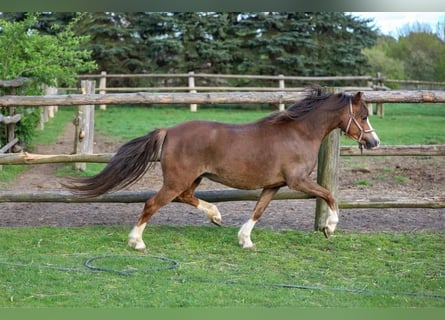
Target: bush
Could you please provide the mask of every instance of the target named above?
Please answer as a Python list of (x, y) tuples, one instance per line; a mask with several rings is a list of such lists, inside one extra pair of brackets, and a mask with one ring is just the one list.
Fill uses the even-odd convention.
[[(0, 80), (9, 80), (19, 77), (25, 77), (29, 79), (23, 87), (19, 89), (20, 94), (37, 95), (42, 93), (42, 84), (50, 85), (72, 85), (76, 83), (78, 73), (93, 71), (96, 67), (96, 63), (91, 60), (91, 52), (87, 50), (80, 50), (81, 44), (89, 39), (84, 36), (75, 36), (71, 28), (76, 19), (63, 29), (53, 26), (58, 32), (54, 35), (42, 35), (37, 29), (39, 13), (31, 13), (26, 16), (25, 20), (16, 22), (10, 22), (0, 19), (0, 62)], [(17, 124), (15, 133), (22, 143), (30, 144), (39, 120), (39, 108), (16, 107), (16, 113), (22, 113), (22, 120)], [(6, 141), (6, 126), (0, 124), (0, 142), (3, 146)], [(8, 114), (7, 108), (0, 108), (0, 112), (4, 115)]]

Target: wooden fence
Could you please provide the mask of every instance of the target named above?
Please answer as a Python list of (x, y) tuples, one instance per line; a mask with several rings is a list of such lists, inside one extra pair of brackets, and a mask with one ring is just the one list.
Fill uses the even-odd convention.
[[(199, 91), (298, 91), (302, 89), (302, 84), (316, 83), (349, 82), (367, 84), (360, 87), (366, 87), (371, 90), (388, 90), (384, 83), (390, 83), (409, 87), (409, 89), (445, 89), (445, 82), (430, 81), (408, 80), (387, 79), (380, 72), (375, 76), (366, 75), (360, 76), (296, 76), (274, 75), (252, 75), (230, 74), (218, 74), (196, 73), (192, 72), (179, 74), (160, 73), (134, 74), (109, 74), (104, 70), (100, 74), (84, 75), (79, 75), (78, 79), (99, 79), (99, 87), (95, 90), (102, 94), (109, 92), (161, 91), (184, 91), (188, 92)], [(159, 83), (175, 83), (182, 82), (183, 86), (177, 86), (171, 85), (167, 86), (123, 87), (113, 87), (107, 86), (108, 79), (157, 79)], [(231, 80), (258, 81), (267, 81), (268, 85), (258, 86), (227, 86), (227, 82)], [(297, 82), (301, 84), (298, 87), (285, 85), (290, 82), (293, 83)], [(72, 91), (80, 90), (78, 88), (64, 88), (65, 90)], [(217, 86), (207, 84), (212, 81), (219, 82)], [(276, 87), (272, 87), (270, 83), (276, 83)], [(200, 81), (203, 85), (197, 85)]]
[[(158, 104), (189, 103), (205, 104), (220, 103), (286, 103), (301, 99), (301, 92), (211, 92), (207, 93), (136, 93), (114, 94), (84, 94), (36, 96), (6, 96), (0, 97), (0, 106), (12, 106), (17, 105), (38, 106), (59, 105), (57, 106), (78, 105), (123, 104), (141, 104), (154, 103)], [(79, 199), (66, 192), (57, 191), (35, 192), (11, 192), (5, 191), (0, 193), (0, 202), (79, 202), (83, 201), (94, 202), (141, 202), (146, 200), (152, 193), (130, 192), (118, 192), (109, 194), (93, 199)], [(445, 91), (432, 91), (418, 90), (416, 91), (370, 91), (365, 93), (365, 99), (370, 102), (445, 103)], [(92, 155), (36, 155), (24, 153), (19, 155), (10, 154), (0, 155), (0, 164), (31, 164), (55, 162), (107, 162), (112, 154)], [(381, 201), (357, 201), (353, 202), (339, 201), (339, 208), (380, 208), (384, 207), (407, 208), (417, 207), (424, 208), (445, 208), (445, 199), (423, 199), (419, 200), (407, 199), (385, 199)], [(445, 156), (445, 146), (438, 145), (434, 146), (408, 146), (386, 147), (367, 153), (371, 155), (413, 155), (426, 154), (438, 156)], [(259, 197), (259, 191), (226, 190), (224, 191), (207, 191), (199, 193), (200, 197), (209, 201), (222, 201), (255, 200)], [(276, 195), (275, 199), (303, 199), (311, 197), (294, 191), (284, 189)], [(321, 211), (316, 213), (315, 229), (322, 229), (326, 212)], [(319, 171), (317, 177), (320, 181), (326, 173), (325, 166), (319, 159)], [(342, 155), (358, 155), (357, 151), (352, 148), (341, 148)], [(324, 162), (332, 162), (336, 155), (329, 153), (324, 156)], [(335, 174), (339, 169), (335, 167), (330, 169), (328, 174)], [(336, 186), (325, 186), (331, 189)]]
[[(336, 84), (343, 83), (342, 90), (354, 90), (358, 88), (362, 91), (383, 90), (391, 90), (384, 83), (388, 83), (408, 89), (445, 89), (445, 82), (441, 82), (410, 80), (399, 80), (387, 79), (379, 72), (375, 77), (367, 75), (361, 76), (310, 76), (260, 75), (220, 74), (195, 73), (192, 71), (188, 73), (178, 74), (109, 74), (104, 70), (100, 74), (86, 75), (79, 75), (79, 79), (99, 79), (99, 86), (95, 91), (101, 94), (112, 92), (164, 92), (168, 91), (173, 92), (182, 91), (191, 93), (202, 92), (235, 91), (240, 92), (244, 91), (253, 92), (300, 92), (304, 90), (303, 85), (314, 83)], [(110, 79), (147, 79), (156, 81), (156, 85), (140, 87), (135, 86), (131, 87), (111, 87), (107, 85)], [(376, 115), (384, 117), (384, 107), (383, 103), (377, 102), (376, 107)], [(190, 110), (195, 113), (198, 108), (198, 103), (190, 103)], [(250, 81), (263, 82), (261, 85), (252, 86), (243, 84)], [(348, 83), (360, 84), (360, 87), (348, 87), (343, 84)], [(279, 101), (278, 106), (278, 110), (284, 110), (285, 104)], [(237, 80), (240, 84), (234, 86), (230, 86), (230, 81)], [(80, 88), (65, 88), (65, 91), (75, 91)], [(107, 105), (101, 104), (100, 109), (105, 110)], [(179, 87), (177, 83), (183, 83)], [(276, 83), (275, 88), (272, 83)], [(218, 85), (210, 85), (215, 83)], [(294, 86), (297, 82), (298, 86)]]
[[(274, 76), (266, 75), (250, 75), (218, 74), (196, 73), (192, 71), (188, 73), (178, 74), (108, 74), (103, 70), (101, 74), (91, 75), (80, 75), (78, 79), (99, 79), (99, 87), (95, 90), (101, 94), (112, 92), (163, 92), (167, 91), (172, 92), (187, 92), (191, 93), (202, 92), (229, 92), (233, 91), (242, 92), (300, 92), (305, 89), (301, 84), (328, 82), (342, 82), (367, 83), (361, 86), (361, 90), (379, 90), (379, 86), (373, 83), (383, 84), (382, 79), (369, 76), (328, 76), (316, 77), (290, 76), (278, 75)], [(107, 86), (107, 79), (114, 79), (112, 78), (125, 79), (155, 79), (158, 85), (139, 87), (135, 86), (131, 87), (113, 87)], [(266, 85), (259, 85), (255, 86), (243, 85), (230, 86), (227, 82), (231, 80), (254, 81), (267, 81)], [(190, 111), (197, 112), (197, 103), (190, 103)], [(284, 110), (285, 104), (279, 101), (278, 106), (278, 110)], [(61, 90), (70, 91), (78, 91), (79, 88), (61, 88)], [(297, 82), (300, 84), (297, 88), (294, 85), (286, 86), (289, 82), (293, 83)], [(106, 104), (101, 104), (100, 109), (106, 109)], [(212, 85), (208, 82), (218, 82), (218, 85)], [(162, 83), (170, 83), (170, 85), (159, 86)], [(276, 82), (276, 87), (271, 86), (272, 82)], [(179, 86), (175, 84), (180, 82), (183, 84)], [(345, 86), (342, 86), (343, 89), (349, 89)], [(349, 87), (350, 90), (358, 87)], [(202, 84), (197, 85), (198, 81)]]

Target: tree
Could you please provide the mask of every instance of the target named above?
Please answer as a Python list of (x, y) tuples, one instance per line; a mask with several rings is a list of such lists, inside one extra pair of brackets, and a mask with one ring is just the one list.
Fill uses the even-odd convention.
[(22, 22), (8, 22), (4, 20), (0, 20), (0, 78), (5, 79), (12, 79), (16, 77), (28, 77), (33, 79), (34, 88), (39, 87), (42, 83), (48, 85), (63, 84), (73, 85), (77, 80), (77, 74), (81, 72), (93, 71), (96, 65), (90, 58), (90, 53), (86, 50), (78, 50), (81, 43), (86, 41), (88, 37), (82, 36), (76, 36), (72, 30), (72, 24), (68, 25), (65, 29), (61, 29), (56, 35), (42, 35), (35, 27), (38, 20), (36, 14), (29, 14)]
[(401, 60), (403, 64), (405, 73), (409, 79), (431, 81), (445, 81), (445, 42), (440, 39), (437, 35), (430, 32), (412, 32), (407, 35), (399, 37), (398, 41), (389, 46), (388, 56), (392, 58)]
[(394, 46), (397, 40), (391, 37), (384, 36), (380, 36), (378, 40), (376, 45), (371, 48), (364, 48), (363, 53), (367, 58), (369, 62), (371, 74), (376, 75), (379, 73), (386, 78), (391, 79), (406, 79), (403, 62), (399, 59), (391, 56), (387, 54), (390, 50), (390, 47)]
[(240, 24), (246, 31), (241, 34), (242, 42), (241, 47), (250, 49), (250, 58), (254, 61), (249, 72), (266, 74), (325, 75), (362, 74), (366, 66), (366, 57), (360, 52), (363, 48), (372, 46), (376, 39), (376, 32), (367, 27), (366, 22), (339, 12), (317, 12), (313, 13), (295, 12), (290, 13), (282, 12), (270, 12), (268, 13), (259, 13), (243, 14)]
[[(76, 84), (78, 72), (92, 72), (96, 66), (90, 57), (90, 52), (86, 50), (78, 50), (81, 43), (87, 40), (87, 37), (75, 36), (71, 28), (72, 24), (58, 30), (57, 35), (42, 35), (35, 27), (38, 21), (37, 14), (28, 14), (23, 21), (9, 22), (5, 20), (0, 20), (0, 78), (4, 80), (13, 79), (19, 77), (25, 77), (31, 80), (26, 88), (26, 94), (41, 94), (41, 84), (66, 86)], [(34, 128), (36, 120), (30, 122), (25, 117), (16, 128), (22, 133), (21, 139), (28, 143), (32, 136), (31, 132)], [(33, 112), (26, 112), (23, 116), (35, 119)], [(26, 124), (26, 128), (20, 128)], [(0, 140), (5, 139), (1, 135)], [(4, 113), (1, 109), (0, 113)]]
[[(92, 58), (97, 62), (99, 70), (104, 70), (110, 73), (136, 73), (141, 72), (144, 68), (144, 62), (139, 54), (140, 50), (138, 50), (132, 34), (131, 23), (127, 18), (127, 15), (123, 13), (115, 13), (111, 12), (99, 13), (88, 12), (81, 15), (73, 28), (77, 35), (88, 36), (89, 40), (82, 45), (83, 48), (91, 52)], [(118, 83), (122, 85), (132, 85), (132, 80), (127, 78), (124, 82), (112, 79), (109, 83), (112, 86)]]
[[(362, 74), (367, 71), (368, 63), (362, 49), (370, 47), (375, 43), (377, 35), (376, 31), (367, 26), (368, 21), (339, 12), (182, 12), (175, 13), (163, 12), (133, 12), (127, 13), (107, 12), (105, 13), (84, 13), (77, 21), (73, 29), (79, 35), (89, 35), (91, 40), (83, 46), (90, 51), (101, 69), (111, 73), (167, 72), (186, 72), (190, 71), (216, 73), (311, 75), (329, 75)], [(41, 15), (40, 28), (46, 32), (51, 32), (51, 21), (63, 23), (69, 20), (70, 13), (46, 13)], [(123, 80), (113, 79), (114, 85)], [(20, 18), (19, 14), (11, 18)]]

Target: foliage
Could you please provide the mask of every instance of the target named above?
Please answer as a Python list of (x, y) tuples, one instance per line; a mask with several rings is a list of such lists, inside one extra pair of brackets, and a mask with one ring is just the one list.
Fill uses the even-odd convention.
[[(367, 60), (361, 50), (374, 44), (378, 33), (367, 26), (367, 21), (339, 12), (179, 12), (107, 12), (105, 13), (83, 13), (72, 28), (79, 35), (89, 35), (91, 39), (82, 46), (91, 51), (101, 70), (105, 70), (110, 73), (173, 72), (179, 73), (186, 72), (233, 73), (303, 75), (340, 75), (363, 74), (367, 69)], [(48, 13), (38, 17), (43, 31), (48, 32), (49, 21), (65, 21), (69, 15), (65, 13)], [(112, 85), (121, 84), (130, 80), (112, 79)], [(20, 19), (20, 16), (11, 16), (10, 19)]]
[(394, 45), (396, 41), (393, 37), (380, 37), (378, 40), (376, 45), (371, 48), (367, 48), (363, 50), (363, 54), (368, 58), (369, 64), (374, 76), (378, 73), (383, 73), (384, 77), (390, 79), (406, 79), (405, 71), (403, 62), (399, 58), (395, 57), (395, 58), (388, 56), (389, 48), (390, 45)]
[[(160, 40), (170, 48), (175, 41), (176, 55), (175, 71), (184, 72), (190, 71), (218, 73), (283, 74), (310, 75), (362, 74), (367, 59), (360, 53), (362, 48), (372, 46), (376, 37), (375, 33), (367, 27), (365, 21), (361, 21), (342, 13), (298, 13), (276, 12), (254, 13), (214, 13), (183, 13), (157, 15), (170, 23), (164, 23), (166, 33), (156, 34), (152, 39)], [(162, 52), (162, 46), (156, 52)]]
[(25, 77), (32, 78), (35, 91), (41, 84), (54, 85), (73, 85), (77, 81), (76, 77), (78, 73), (92, 71), (96, 67), (95, 63), (90, 60), (90, 53), (86, 50), (79, 50), (81, 44), (87, 40), (88, 36), (76, 36), (72, 30), (72, 25), (77, 22), (74, 20), (63, 29), (56, 25), (53, 26), (53, 30), (57, 31), (57, 35), (47, 35), (43, 34), (37, 29), (38, 21), (38, 14), (29, 14), (23, 21), (15, 22), (11, 22), (1, 19), (0, 24), (1, 31), (0, 36), (0, 79), (12, 79), (18, 77)]
[(398, 39), (387, 37), (380, 37), (376, 45), (369, 49), (365, 49), (363, 52), (369, 59), (371, 67), (373, 73), (381, 72), (386, 78), (397, 79), (406, 79), (430, 81), (437, 81), (441, 82), (445, 81), (445, 42), (432, 32), (414, 30), (408, 33), (406, 30)]
[(400, 37), (396, 46), (393, 47), (390, 53), (390, 57), (397, 57), (403, 62), (405, 71), (407, 75), (410, 79), (434, 81), (445, 81), (445, 43), (432, 33), (419, 32), (417, 33), (411, 33), (406, 36)]
[[(51, 85), (72, 85), (76, 83), (78, 73), (92, 71), (96, 66), (94, 62), (90, 60), (90, 51), (80, 48), (81, 44), (87, 40), (87, 36), (76, 36), (72, 30), (72, 25), (77, 22), (76, 18), (63, 28), (56, 25), (52, 25), (52, 30), (57, 33), (53, 35), (43, 34), (38, 30), (39, 24), (38, 14), (27, 14), (22, 21), (8, 21), (0, 18), (0, 79), (7, 80), (22, 77), (30, 79), (25, 88), (20, 88), (20, 93), (36, 95), (42, 93), (42, 84)], [(34, 129), (38, 122), (38, 109), (31, 109), (17, 109), (23, 112), (23, 117), (16, 127), (16, 133), (22, 143), (30, 143)], [(2, 126), (0, 133), (0, 145), (5, 143), (5, 131)], [(5, 109), (0, 111), (5, 114)]]

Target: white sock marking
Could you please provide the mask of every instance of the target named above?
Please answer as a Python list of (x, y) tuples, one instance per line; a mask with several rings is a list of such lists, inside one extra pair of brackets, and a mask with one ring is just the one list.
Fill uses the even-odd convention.
[(214, 205), (205, 201), (199, 199), (199, 202), (197, 208), (198, 209), (204, 212), (210, 221), (217, 222), (221, 223), (221, 215), (217, 207)]
[(252, 229), (253, 229), (256, 223), (256, 221), (249, 219), (240, 229), (238, 233), (238, 238), (240, 246), (244, 248), (251, 248), (254, 246), (252, 242), (250, 237)]
[(139, 226), (134, 226), (130, 233), (129, 234), (128, 239), (128, 243), (129, 245), (137, 250), (144, 250), (146, 247), (144, 242), (142, 239), (142, 235), (144, 230), (146, 226), (146, 223), (143, 224)]

